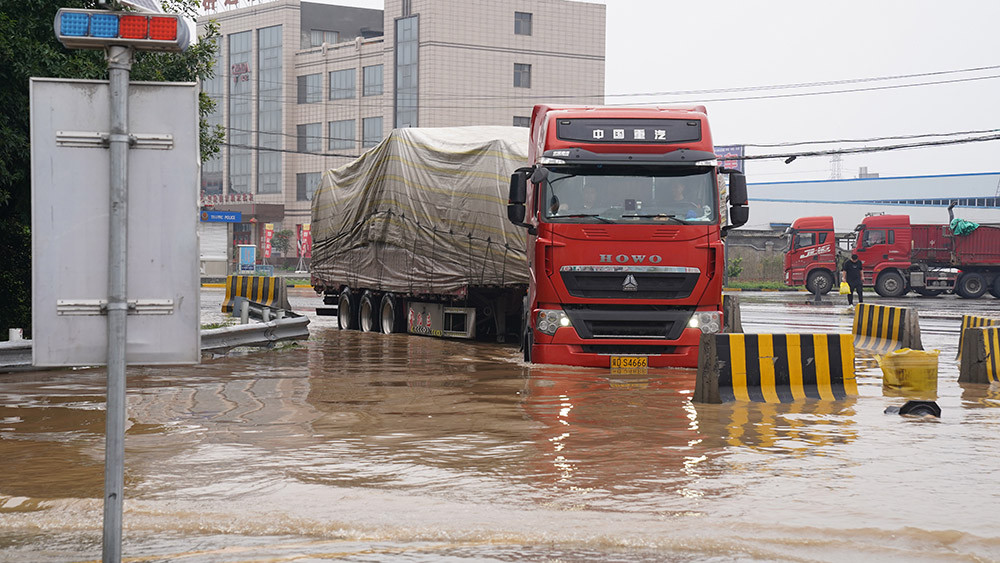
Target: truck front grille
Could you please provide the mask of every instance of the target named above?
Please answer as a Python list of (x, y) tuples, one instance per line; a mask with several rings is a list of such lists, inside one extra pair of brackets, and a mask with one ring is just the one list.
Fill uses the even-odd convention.
[(689, 296), (698, 282), (700, 273), (692, 272), (663, 273), (657, 272), (573, 271), (562, 270), (560, 274), (569, 294), (575, 297), (585, 298), (646, 299), (683, 299)]
[(584, 339), (607, 338), (633, 338), (674, 340), (679, 338), (695, 309), (686, 307), (674, 307), (654, 305), (644, 306), (612, 305), (564, 305), (564, 310), (572, 323), (579, 336)]

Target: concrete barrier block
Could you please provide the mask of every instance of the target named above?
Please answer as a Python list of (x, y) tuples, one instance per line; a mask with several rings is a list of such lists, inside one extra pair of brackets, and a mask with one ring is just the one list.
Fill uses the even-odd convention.
[(742, 333), (743, 329), (741, 319), (741, 310), (738, 296), (730, 295), (723, 295), (723, 332), (730, 333)]
[(841, 334), (723, 334), (702, 335), (700, 344), (698, 373), (693, 401), (703, 403), (719, 403), (737, 400), (768, 403), (791, 402), (808, 398), (836, 400), (857, 394), (854, 366), (853, 335)]
[(896, 307), (863, 303), (856, 306), (852, 332), (854, 336), (854, 347), (859, 349), (882, 354), (905, 348), (923, 350), (920, 333), (918, 313), (915, 309), (907, 307)]
[(281, 277), (229, 275), (226, 282), (226, 294), (221, 307), (222, 312), (233, 313), (233, 300), (237, 297), (243, 297), (255, 303), (270, 307), (291, 310), (287, 295), (287, 288)]
[(1000, 326), (992, 325), (975, 328), (968, 328), (963, 331), (964, 338), (960, 352), (959, 382), (981, 384), (1000, 383)]
[(963, 353), (963, 345), (965, 338), (965, 331), (969, 328), (977, 328), (989, 326), (1000, 325), (1000, 319), (974, 315), (963, 315), (962, 320), (958, 350), (956, 359), (961, 361)]

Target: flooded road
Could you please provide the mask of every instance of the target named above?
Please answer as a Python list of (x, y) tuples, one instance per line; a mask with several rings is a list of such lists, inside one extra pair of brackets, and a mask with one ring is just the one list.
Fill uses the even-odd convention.
[[(212, 359), (188, 368), (129, 368), (123, 553), (131, 561), (979, 561), (1000, 560), (1000, 531), (994, 519), (1000, 494), (995, 471), (1000, 440), (1000, 391), (980, 385), (959, 386), (955, 358), (960, 313), (1000, 314), (1000, 300), (901, 300), (920, 309), (924, 347), (941, 349), (937, 399), (944, 415), (937, 421), (882, 414), (906, 398), (885, 395), (875, 360), (858, 353), (858, 396), (841, 401), (809, 400), (791, 404), (693, 405), (694, 370), (654, 369), (645, 376), (612, 376), (605, 370), (524, 365), (516, 348), (490, 344), (338, 331), (334, 317), (314, 317), (311, 339), (299, 346)], [(0, 374), (0, 561), (86, 561), (100, 558), (103, 479), (104, 369)], [(802, 294), (742, 295), (744, 328), (749, 332), (849, 332), (852, 316), (840, 305), (810, 306)], [(291, 296), (294, 308), (316, 307), (320, 300), (305, 289)], [(221, 301), (221, 290), (203, 290), (206, 311)]]

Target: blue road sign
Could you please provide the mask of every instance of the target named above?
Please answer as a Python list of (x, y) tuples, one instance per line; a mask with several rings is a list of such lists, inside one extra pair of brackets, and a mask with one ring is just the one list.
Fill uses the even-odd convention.
[(201, 211), (200, 217), (202, 222), (217, 222), (238, 223), (242, 223), (242, 212), (210, 211)]

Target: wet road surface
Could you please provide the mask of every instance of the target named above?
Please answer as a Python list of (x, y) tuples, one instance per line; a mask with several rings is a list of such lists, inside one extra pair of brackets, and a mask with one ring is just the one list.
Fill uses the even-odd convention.
[[(983, 561), (1000, 559), (1000, 534), (994, 521), (1000, 493), (995, 474), (1000, 434), (1000, 389), (958, 384), (955, 357), (961, 312), (1000, 315), (1000, 300), (940, 298), (869, 301), (919, 307), (924, 347), (941, 349), (937, 399), (945, 414), (939, 421), (883, 415), (884, 408), (906, 400), (884, 391), (874, 358), (858, 353), (859, 396), (840, 401), (809, 400), (791, 404), (692, 405), (694, 370), (657, 369), (644, 376), (612, 376), (603, 370), (524, 365), (516, 348), (490, 344), (338, 331), (335, 317), (313, 317), (311, 340), (298, 346), (210, 359), (195, 367), (129, 368), (124, 554), (135, 561)], [(0, 561), (78, 561), (100, 559), (103, 478), (104, 370), (92, 369), (0, 374)], [(741, 294), (746, 332), (847, 332), (852, 319), (841, 296), (836, 305), (812, 306), (804, 294)], [(321, 302), (309, 290), (293, 290), (292, 305), (307, 312)], [(205, 289), (201, 300), (209, 318), (222, 299), (222, 290)]]

